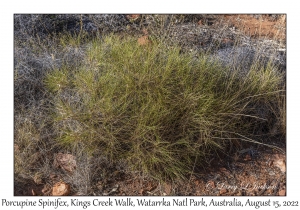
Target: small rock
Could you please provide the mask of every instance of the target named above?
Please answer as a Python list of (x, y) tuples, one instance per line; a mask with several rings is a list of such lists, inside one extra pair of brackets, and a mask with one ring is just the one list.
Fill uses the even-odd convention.
[(214, 182), (215, 181), (211, 180), (207, 182), (206, 187), (210, 189), (214, 189), (216, 187)]
[(285, 157), (280, 155), (275, 155), (274, 165), (277, 167), (284, 173), (286, 172), (286, 170)]
[(226, 193), (227, 193), (227, 189), (224, 188), (220, 190), (219, 194), (222, 195)]
[(52, 195), (55, 196), (65, 196), (70, 194), (70, 185), (67, 184), (63, 182), (59, 182), (55, 184), (54, 185), (52, 191)]
[(286, 190), (284, 189), (279, 191), (279, 196), (285, 196), (286, 194)]

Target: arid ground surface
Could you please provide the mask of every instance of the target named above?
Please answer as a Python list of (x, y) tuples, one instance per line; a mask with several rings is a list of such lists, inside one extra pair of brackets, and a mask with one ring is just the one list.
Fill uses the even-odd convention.
[[(138, 172), (128, 172), (123, 163), (116, 165), (110, 165), (107, 160), (96, 157), (91, 159), (79, 157), (60, 148), (46, 150), (48, 144), (39, 142), (33, 149), (30, 144), (26, 146), (19, 142), (20, 133), (15, 133), (14, 151), (15, 161), (24, 161), (26, 169), (15, 169), (15, 179), (14, 192), (16, 196), (41, 195), (86, 195), (109, 196), (202, 196), (206, 195), (213, 196), (265, 196), (269, 195), (282, 196), (286, 195), (286, 140), (285, 133), (279, 132), (274, 127), (273, 135), (266, 135), (264, 143), (276, 146), (277, 150), (264, 145), (239, 142), (228, 147), (226, 154), (221, 152), (216, 154), (218, 158), (211, 158), (206, 161), (210, 164), (203, 166), (195, 166), (194, 173), (188, 176), (187, 181), (161, 182), (154, 180)], [(266, 57), (275, 55), (275, 59), (282, 71), (286, 71), (285, 57), (286, 33), (286, 24), (285, 15), (232, 15), (197, 15), (190, 20), (183, 21), (182, 24), (172, 25), (164, 25), (170, 29), (169, 36), (181, 43), (184, 51), (195, 52), (214, 47), (211, 43), (218, 40), (218, 48), (212, 50), (212, 55), (218, 56), (227, 63), (233, 46), (249, 47), (262, 53)], [(38, 81), (31, 81), (28, 93), (19, 86), (27, 82), (18, 77), (15, 81), (15, 132), (24, 124), (35, 126), (36, 117), (43, 111), (35, 107), (46, 102), (38, 99), (44, 97), (40, 90)], [(15, 68), (21, 69), (32, 65), (33, 67), (26, 76), (35, 74), (34, 68), (46, 68), (57, 63), (51, 63), (51, 53), (38, 57), (28, 49), (17, 46), (15, 52)], [(127, 23), (126, 30), (114, 32), (115, 33), (137, 35), (137, 40), (141, 45), (148, 44), (153, 28), (139, 27), (141, 15), (124, 15), (124, 19), (120, 20), (120, 24)], [(36, 139), (51, 140), (51, 129), (43, 136), (36, 133), (40, 128), (25, 128), (22, 132)], [(80, 58), (81, 49), (77, 51), (70, 48), (70, 60)], [(28, 56), (32, 58), (27, 64), (22, 56)], [(35, 114), (27, 115), (25, 110), (34, 110)], [(24, 154), (30, 149), (31, 155)], [(41, 61), (48, 56), (49, 60)], [(15, 35), (15, 39), (19, 39), (19, 35)], [(33, 101), (29, 97), (35, 98)]]

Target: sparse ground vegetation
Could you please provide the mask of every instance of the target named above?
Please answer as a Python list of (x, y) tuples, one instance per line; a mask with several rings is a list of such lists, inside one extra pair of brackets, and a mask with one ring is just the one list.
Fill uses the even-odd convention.
[[(251, 159), (256, 155), (252, 152), (262, 148), (268, 148), (273, 151), (281, 152), (285, 150), (286, 111), (285, 92), (285, 44), (283, 15), (257, 16), (253, 15), (251, 18), (278, 22), (278, 31), (270, 38), (263, 38), (245, 35), (245, 31), (233, 31), (232, 26), (226, 25), (224, 21), (229, 18), (213, 15), (15, 15), (15, 29), (14, 110), (15, 124), (14, 135), (15, 195), (30, 195), (27, 191), (29, 185), (38, 194), (51, 195), (51, 187), (57, 180), (63, 180), (71, 185), (71, 193), (78, 195), (108, 195), (112, 194), (143, 195), (169, 183), (173, 186), (168, 195), (190, 195), (189, 189), (178, 190), (181, 182), (188, 187), (195, 178), (203, 181), (204, 171), (215, 163), (235, 154), (244, 154), (244, 149), (250, 147)], [(140, 180), (143, 190), (138, 193), (134, 187), (131, 192), (120, 191), (120, 185), (126, 187), (127, 180)], [(58, 159), (59, 154), (73, 154), (72, 166), (65, 167)], [(166, 186), (163, 191), (155, 193), (162, 195), (166, 192)], [(280, 180), (284, 179), (284, 175), (280, 175)]]

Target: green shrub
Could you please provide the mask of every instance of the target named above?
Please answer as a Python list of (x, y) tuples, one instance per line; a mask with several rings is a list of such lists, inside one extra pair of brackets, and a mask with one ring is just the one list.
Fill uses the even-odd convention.
[(112, 161), (126, 160), (131, 169), (141, 171), (158, 179), (183, 178), (188, 174), (192, 173), (195, 165), (203, 164), (205, 159), (215, 151), (225, 149), (226, 145), (233, 140), (253, 141), (252, 137), (262, 132), (268, 132), (274, 123), (274, 117), (281, 108), (278, 104), (284, 95), (282, 84), (283, 77), (270, 65), (262, 69), (257, 63), (250, 69), (246, 76), (241, 77), (239, 73), (226, 68), (206, 55), (195, 56), (181, 53), (180, 48), (175, 46), (167, 46), (161, 41), (154, 40), (146, 46), (140, 46), (134, 38), (120, 38), (116, 36), (109, 36), (101, 40), (94, 40), (87, 51), (85, 64), (75, 70), (67, 66), (50, 72), (45, 80), (46, 87), (52, 93), (54, 106), (53, 125), (59, 132), (58, 141), (62, 144), (75, 146), (85, 144), (88, 151), (99, 150)]

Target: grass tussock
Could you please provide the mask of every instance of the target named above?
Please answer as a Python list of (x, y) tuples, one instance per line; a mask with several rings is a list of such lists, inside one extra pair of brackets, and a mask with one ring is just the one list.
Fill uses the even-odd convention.
[(86, 145), (88, 152), (99, 151), (113, 162), (122, 160), (126, 160), (131, 169), (141, 171), (157, 179), (184, 178), (186, 174), (191, 174), (195, 165), (202, 164), (215, 150), (224, 150), (231, 141), (247, 141), (260, 143), (259, 134), (271, 131), (275, 124), (281, 128), (285, 125), (283, 117), (276, 118), (282, 109), (285, 94), (282, 84), (283, 78), (272, 64), (262, 68), (257, 62), (245, 75), (241, 76), (237, 70), (228, 69), (204, 54), (194, 55), (182, 53), (179, 47), (172, 47), (165, 45), (162, 41), (152, 40), (151, 44), (142, 47), (132, 38), (121, 38), (112, 35), (101, 39), (94, 39), (87, 50), (86, 58), (81, 66), (75, 69), (67, 65), (54, 70), (47, 75), (44, 82), (53, 100), (53, 107), (52, 116), (54, 129), (59, 133), (57, 139), (60, 144), (68, 146)]

